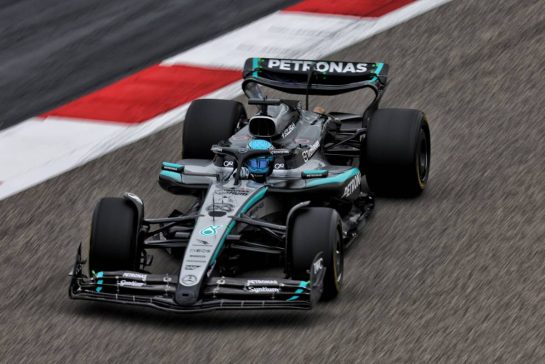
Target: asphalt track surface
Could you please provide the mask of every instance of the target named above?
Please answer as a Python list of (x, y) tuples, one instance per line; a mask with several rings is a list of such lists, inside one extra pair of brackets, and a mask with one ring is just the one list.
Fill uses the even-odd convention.
[[(129, 189), (146, 199), (148, 215), (159, 215), (185, 203), (160, 190), (156, 184), (159, 162), (177, 158), (181, 139), (181, 126), (175, 126), (1, 202), (1, 252), (0, 362), (223, 362), (432, 362), (502, 362), (539, 363), (545, 361), (545, 181), (545, 126), (542, 115), (545, 91), (542, 74), (545, 55), (545, 3), (541, 1), (500, 0), (493, 2), (457, 0), (327, 58), (389, 61), (393, 78), (383, 104), (425, 109), (431, 122), (433, 146), (431, 179), (427, 191), (417, 200), (378, 199), (376, 213), (359, 242), (347, 256), (345, 290), (336, 301), (320, 305), (311, 312), (227, 312), (188, 316), (174, 316), (155, 311), (72, 301), (67, 298), (67, 277), (78, 242), (87, 238), (92, 209), (100, 196), (115, 196)], [(338, 107), (359, 101), (350, 96), (327, 107)]]
[(0, 0), (0, 119), (0, 129), (4, 128), (65, 103), (127, 74), (159, 61), (173, 54), (189, 48), (295, 2), (295, 0), (254, 1), (250, 0), (113, 0), (69, 0)]

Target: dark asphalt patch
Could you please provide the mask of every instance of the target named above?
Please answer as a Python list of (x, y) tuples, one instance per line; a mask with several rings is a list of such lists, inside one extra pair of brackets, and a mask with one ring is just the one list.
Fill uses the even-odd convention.
[(0, 129), (11, 126), (25, 119), (49, 110), (131, 73), (242, 25), (295, 2), (294, 0), (256, 1), (246, 0), (210, 0), (206, 1), (192, 0), (96, 0), (92, 1), (78, 0), (65, 1), (57, 0), (25, 0), (0, 5), (0, 101)]

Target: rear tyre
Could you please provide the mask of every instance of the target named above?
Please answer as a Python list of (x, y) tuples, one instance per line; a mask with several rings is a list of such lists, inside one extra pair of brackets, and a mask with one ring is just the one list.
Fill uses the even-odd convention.
[(324, 289), (321, 300), (329, 300), (335, 298), (341, 290), (343, 274), (343, 249), (340, 231), (340, 218), (335, 209), (319, 207), (298, 209), (289, 223), (289, 234), (288, 238), (290, 251), (291, 275), (293, 279), (302, 280), (309, 280), (310, 268), (316, 255), (321, 252), (323, 253), (324, 265), (326, 269), (324, 280)]
[(367, 182), (370, 190), (380, 195), (394, 197), (398, 196), (413, 197), (419, 195), (424, 189), (428, 180), (430, 164), (430, 132), (428, 123), (423, 112), (410, 109), (379, 109), (374, 114), (369, 124), (365, 145), (361, 148), (365, 151), (360, 168), (366, 175)]
[(210, 148), (222, 140), (226, 140), (233, 135), (239, 123), (246, 119), (246, 113), (243, 105), (239, 102), (230, 100), (200, 99), (192, 102), (188, 109), (185, 120), (183, 124), (183, 135), (182, 140), (183, 158), (210, 159), (214, 156)]
[(136, 209), (131, 202), (121, 198), (103, 198), (98, 203), (95, 209), (92, 222), (89, 253), (89, 263), (90, 271), (138, 270), (140, 263), (140, 251), (138, 241), (138, 233), (140, 226)]

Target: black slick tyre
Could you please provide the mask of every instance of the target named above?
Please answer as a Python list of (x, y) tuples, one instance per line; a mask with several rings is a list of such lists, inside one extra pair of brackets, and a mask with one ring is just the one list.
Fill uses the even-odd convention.
[(370, 190), (380, 195), (388, 197), (414, 197), (420, 194), (424, 189), (428, 180), (430, 165), (430, 129), (424, 113), (418, 110), (408, 109), (379, 109), (374, 114), (369, 124), (365, 144), (361, 146), (364, 151), (360, 168), (365, 175)]
[(182, 149), (183, 158), (206, 159), (210, 159), (214, 156), (210, 150), (211, 146), (221, 141), (229, 139), (234, 133), (240, 122), (246, 119), (246, 113), (243, 105), (239, 102), (228, 100), (204, 99), (200, 99), (192, 102), (188, 109), (183, 126)]
[(290, 220), (288, 237), (291, 268), (291, 275), (294, 280), (309, 280), (309, 271), (314, 259), (318, 253), (322, 252), (326, 269), (324, 280), (324, 289), (321, 300), (330, 300), (336, 297), (341, 290), (343, 274), (343, 249), (340, 228), (340, 216), (334, 209), (322, 207), (312, 207), (297, 210)]
[(89, 254), (89, 263), (90, 271), (138, 270), (140, 261), (140, 253), (138, 243), (138, 231), (140, 226), (136, 209), (131, 202), (121, 198), (103, 198), (98, 203), (94, 211), (91, 230)]

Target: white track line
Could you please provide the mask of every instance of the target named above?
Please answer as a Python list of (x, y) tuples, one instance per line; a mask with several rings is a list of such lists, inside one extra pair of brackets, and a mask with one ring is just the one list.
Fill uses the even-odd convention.
[[(0, 166), (10, 166), (0, 170), (0, 200), (8, 197), (109, 153), (121, 147), (137, 141), (170, 126), (179, 123), (184, 120), (189, 102), (168, 112), (136, 126), (71, 119), (60, 117), (49, 117), (45, 120), (34, 118), (7, 129), (0, 134)], [(232, 99), (241, 94), (239, 81), (215, 91), (202, 98), (209, 98)]]
[[(420, 0), (376, 19), (365, 19), (342, 16), (287, 12), (277, 12), (164, 61), (165, 65), (178, 63), (222, 67), (240, 68), (246, 58), (254, 56), (265, 57), (283, 57), (317, 59), (352, 45), (446, 3), (452, 0)], [(8, 197), (138, 140), (183, 120), (189, 104), (186, 104), (136, 126), (128, 126), (55, 117), (44, 120), (31, 119), (0, 132), (0, 200)], [(230, 99), (241, 95), (240, 82), (236, 82), (204, 97)]]
[(344, 16), (291, 12), (278, 12), (265, 17), (231, 32), (163, 61), (162, 65), (183, 64), (216, 67), (241, 68), (245, 60), (250, 57), (293, 58), (319, 59), (324, 57), (393, 27), (452, 0), (421, 0), (391, 12), (379, 18), (360, 18)]
[(325, 52), (316, 53), (315, 49), (322, 49), (332, 47), (335, 39), (345, 37), (344, 31), (361, 22), (364, 26), (370, 26), (377, 21), (371, 21), (355, 18), (287, 12), (277, 12), (203, 44), (164, 61), (162, 65), (179, 64), (189, 64), (214, 67), (241, 68), (248, 57), (293, 58), (312, 57), (321, 55)]

